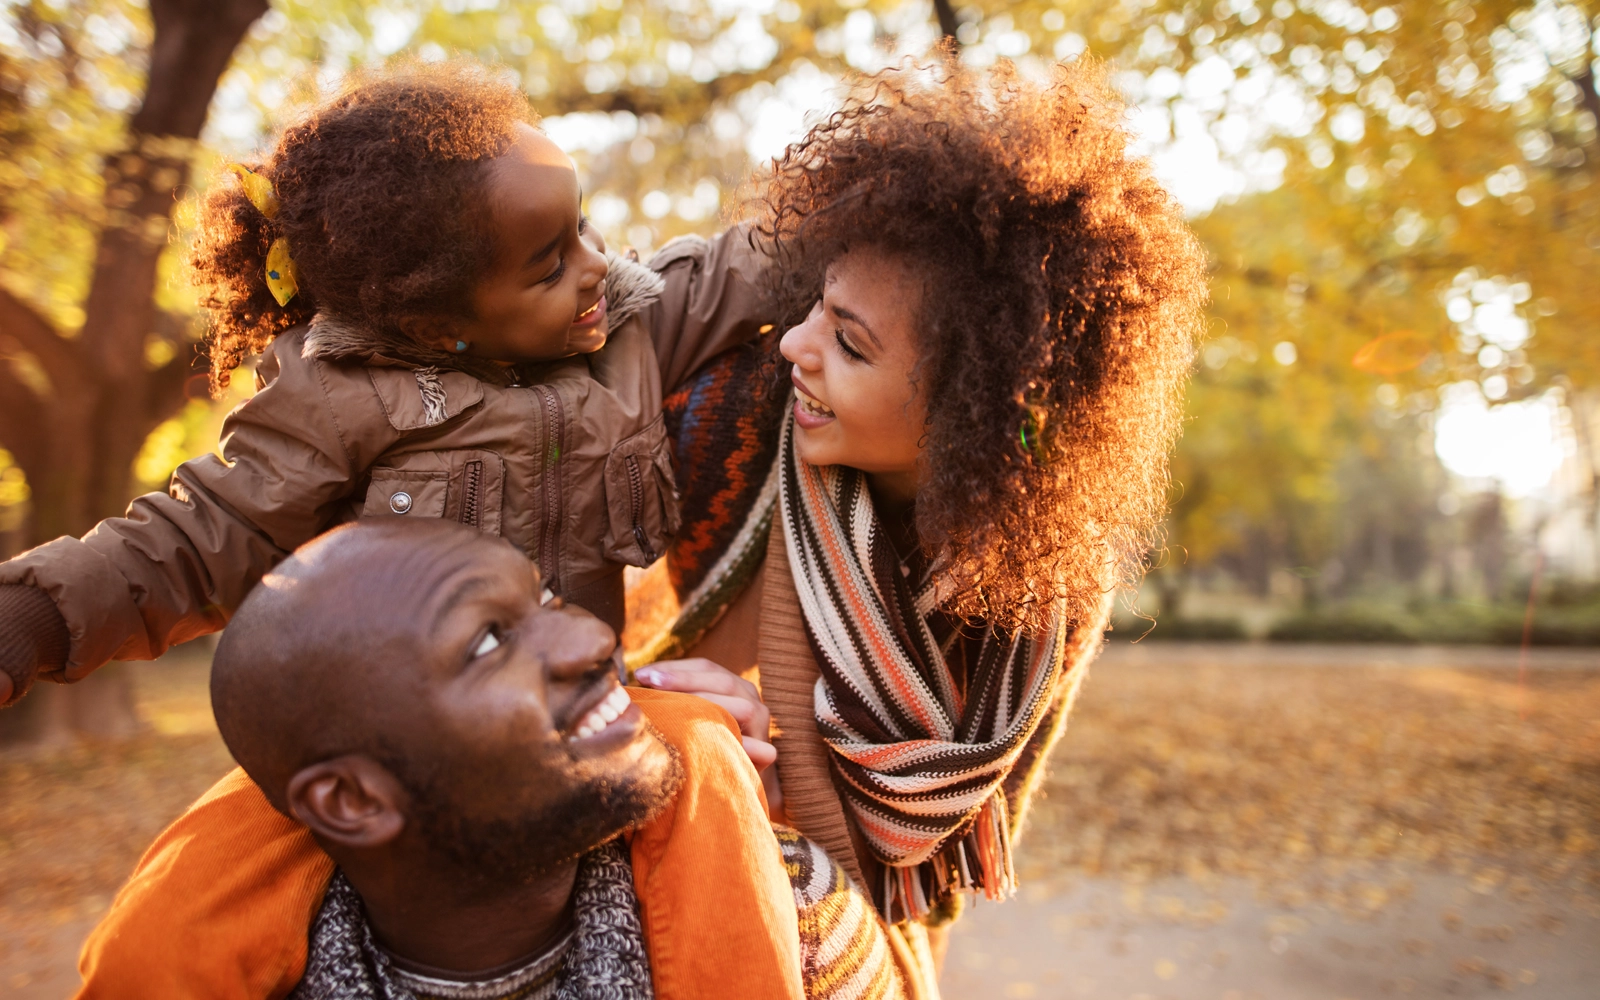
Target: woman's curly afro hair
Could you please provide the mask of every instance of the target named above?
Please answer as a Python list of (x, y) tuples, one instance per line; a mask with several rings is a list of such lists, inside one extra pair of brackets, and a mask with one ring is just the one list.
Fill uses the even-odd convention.
[(1007, 64), (980, 75), (947, 57), (933, 66), (907, 66), (858, 80), (840, 110), (789, 148), (754, 189), (773, 290), (786, 323), (799, 322), (816, 300), (829, 264), (849, 249), (868, 248), (897, 257), (921, 276), (919, 390), (926, 402), (925, 479), (915, 503), (918, 534), (950, 586), (949, 612), (1006, 628), (1038, 628), (1052, 600), (1065, 599), (1071, 621), (1092, 620), (1110, 590), (1137, 574), (1164, 512), (1168, 454), (1180, 427), (1181, 394), (1204, 311), (1206, 255), (1145, 160), (1129, 156), (1124, 107), (1098, 67), (1082, 62), (1054, 67), (1045, 83), (1028, 82)]
[[(213, 387), (225, 386), (231, 370), (285, 329), (307, 322), (319, 310), (398, 339), (404, 316), (470, 316), (472, 286), (492, 266), (495, 243), (483, 195), (483, 162), (503, 154), (514, 141), (516, 125), (537, 121), (524, 95), (514, 86), (471, 64), (413, 65), (367, 78), (355, 77), (336, 97), (315, 107), (285, 130), (263, 162), (246, 164), (272, 181), (281, 207), (271, 221), (255, 208), (232, 177), (218, 178), (203, 203), (189, 266), (212, 320), (210, 347)], [(298, 275), (299, 293), (287, 306), (278, 306), (264, 282), (265, 257), (271, 242), (286, 236)]]

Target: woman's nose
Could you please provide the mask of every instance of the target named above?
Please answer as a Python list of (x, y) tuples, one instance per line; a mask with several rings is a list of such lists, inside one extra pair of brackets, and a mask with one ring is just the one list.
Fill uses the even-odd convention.
[(813, 325), (814, 315), (800, 324), (789, 329), (783, 336), (780, 342), (780, 352), (785, 359), (806, 370), (815, 370), (820, 367), (820, 359), (814, 344), (815, 339), (809, 328)]

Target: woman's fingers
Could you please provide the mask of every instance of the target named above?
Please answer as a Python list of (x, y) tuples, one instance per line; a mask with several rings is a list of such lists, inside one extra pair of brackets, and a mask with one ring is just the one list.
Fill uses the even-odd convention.
[(764, 771), (776, 761), (777, 750), (768, 740), (770, 732), (770, 713), (760, 699), (759, 691), (755, 686), (710, 660), (695, 658), (682, 660), (661, 661), (638, 669), (634, 674), (635, 680), (644, 686), (695, 695), (722, 707), (733, 717), (742, 734), (742, 745), (758, 772)]
[(746, 699), (699, 691), (691, 691), (686, 693), (695, 695), (726, 709), (733, 717), (743, 735), (765, 740), (770, 736), (770, 712), (759, 702), (752, 702)]
[(759, 699), (759, 693), (754, 685), (710, 660), (696, 658), (693, 659), (661, 661), (638, 669), (634, 675), (648, 686), (669, 690), (699, 692), (703, 691), (727, 695)]
[(744, 749), (758, 772), (763, 772), (775, 762), (777, 755), (776, 749), (771, 743), (748, 736), (741, 737)]

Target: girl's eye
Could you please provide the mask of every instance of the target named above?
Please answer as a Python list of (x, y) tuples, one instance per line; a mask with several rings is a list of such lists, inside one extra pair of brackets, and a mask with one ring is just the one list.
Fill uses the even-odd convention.
[(541, 284), (553, 284), (559, 281), (565, 274), (567, 267), (565, 256), (558, 258), (558, 267), (548, 276), (540, 281)]
[(842, 329), (835, 329), (835, 335), (836, 341), (841, 350), (849, 357), (858, 361), (864, 361), (866, 357), (851, 346), (844, 336)]
[(496, 649), (502, 644), (498, 634), (498, 626), (492, 626), (473, 650), (474, 658), (482, 657)]
[(581, 215), (578, 224), (578, 231), (580, 234), (587, 231), (589, 225), (589, 221), (586, 215)]

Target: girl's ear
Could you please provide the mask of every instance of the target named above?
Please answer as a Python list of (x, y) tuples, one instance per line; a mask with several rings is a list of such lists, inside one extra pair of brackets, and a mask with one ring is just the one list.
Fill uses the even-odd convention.
[(440, 350), (455, 353), (460, 334), (454, 322), (442, 316), (407, 316), (399, 319), (399, 325), (403, 333), (417, 343)]
[(286, 796), (290, 813), (324, 840), (352, 849), (371, 849), (386, 845), (399, 836), (405, 825), (404, 805), (409, 801), (401, 785), (387, 769), (365, 755), (352, 754), (306, 766), (289, 780)]

